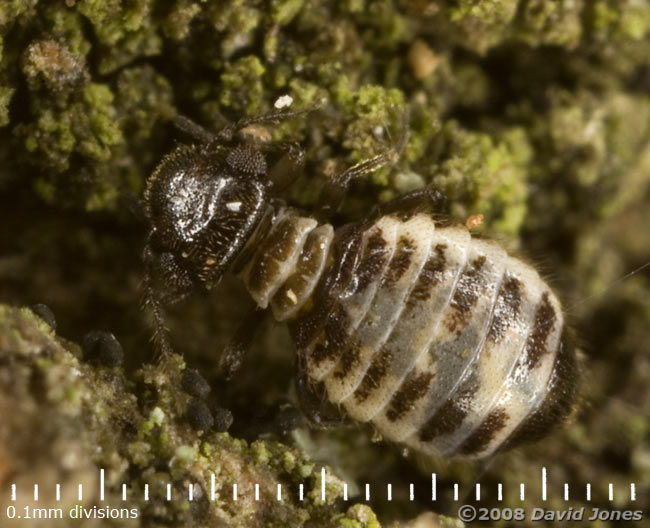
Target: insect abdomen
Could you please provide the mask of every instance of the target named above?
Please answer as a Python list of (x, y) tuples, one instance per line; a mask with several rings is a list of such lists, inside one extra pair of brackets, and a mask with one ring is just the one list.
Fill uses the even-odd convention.
[[(493, 452), (529, 420), (549, 422), (545, 409), (553, 413), (552, 422), (565, 412), (570, 395), (567, 390), (567, 350), (562, 348), (563, 320), (559, 301), (535, 270), (522, 261), (508, 256), (498, 244), (472, 238), (464, 227), (436, 227), (429, 215), (417, 214), (406, 220), (386, 215), (338, 244), (345, 252), (327, 239), (328, 267), (320, 279), (321, 289), (312, 295), (316, 280), (313, 272), (309, 279), (311, 299), (299, 298), (301, 312), (291, 326), (310, 379), (324, 385), (329, 401), (341, 405), (350, 417), (360, 422), (371, 422), (384, 437), (426, 453), (449, 456), (484, 457)], [(286, 320), (298, 314), (298, 307), (290, 313), (274, 308), (275, 315)], [(325, 252), (311, 258), (324, 268)], [(556, 359), (562, 349), (562, 361)]]

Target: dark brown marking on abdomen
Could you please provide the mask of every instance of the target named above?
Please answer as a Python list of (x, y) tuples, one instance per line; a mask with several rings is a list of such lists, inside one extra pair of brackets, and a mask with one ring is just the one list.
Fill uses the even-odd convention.
[(312, 354), (313, 359), (316, 364), (322, 363), (323, 360), (330, 359), (340, 356), (343, 350), (348, 336), (346, 330), (348, 322), (348, 317), (346, 311), (339, 305), (333, 311), (328, 318), (324, 330), (325, 338), (325, 342), (317, 344)]
[(390, 401), (388, 410), (386, 412), (387, 418), (392, 422), (396, 421), (409, 411), (415, 402), (427, 394), (432, 380), (434, 376), (431, 372), (423, 372), (419, 373), (411, 372), (405, 379), (399, 389), (395, 392)]
[(434, 253), (430, 255), (428, 259), (425, 263), (419, 275), (415, 285), (409, 297), (408, 302), (410, 304), (417, 302), (421, 302), (429, 299), (432, 294), (434, 287), (442, 281), (442, 277), (446, 266), (445, 250), (448, 246), (445, 244), (437, 244), (434, 249)]
[(339, 364), (334, 373), (334, 377), (338, 379), (342, 379), (346, 377), (350, 370), (358, 364), (360, 360), (360, 345), (356, 342), (347, 344), (342, 351)]
[(441, 435), (453, 433), (463, 422), (469, 411), (469, 405), (477, 389), (475, 386), (459, 394), (455, 398), (447, 400), (425, 423), (420, 430), (419, 437), (422, 442), (428, 442)]
[(486, 448), (493, 439), (496, 434), (507, 424), (508, 416), (504, 408), (498, 408), (493, 410), (458, 448), (457, 453), (464, 455), (469, 455), (480, 452)]
[(415, 246), (414, 242), (407, 237), (401, 236), (398, 241), (394, 255), (389, 264), (383, 279), (383, 284), (390, 286), (398, 282), (410, 266), (411, 261)]
[(541, 300), (536, 309), (535, 318), (532, 332), (527, 341), (524, 354), (523, 363), (528, 369), (532, 369), (537, 366), (544, 355), (551, 352), (548, 347), (547, 341), (557, 319), (554, 308), (549, 300), (549, 292), (544, 292)]
[(508, 276), (501, 285), (495, 304), (492, 320), (487, 336), (488, 340), (496, 343), (502, 340), (508, 327), (516, 320), (519, 315), (521, 300), (521, 283), (516, 277)]
[(482, 269), (486, 261), (486, 256), (480, 256), (468, 264), (460, 277), (450, 304), (453, 311), (446, 320), (445, 323), (450, 332), (455, 332), (459, 335), (471, 316), (471, 309), (477, 301), (481, 289), (482, 289), (485, 279)]
[(375, 357), (365, 374), (359, 386), (354, 392), (354, 398), (358, 404), (366, 400), (372, 391), (379, 387), (381, 381), (388, 371), (389, 365), (394, 360), (394, 355), (392, 351), (387, 349), (382, 349), (380, 353)]

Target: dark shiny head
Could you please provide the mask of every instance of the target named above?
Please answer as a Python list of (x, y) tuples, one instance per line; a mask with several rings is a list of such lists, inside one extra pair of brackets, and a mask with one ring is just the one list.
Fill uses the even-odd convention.
[(145, 255), (151, 270), (169, 276), (162, 278), (169, 288), (185, 289), (173, 282), (200, 282), (209, 287), (217, 283), (239, 254), (259, 223), (268, 202), (267, 166), (264, 154), (252, 145), (229, 146), (206, 144), (199, 146), (181, 146), (165, 157), (148, 180), (145, 195), (145, 211), (151, 226), (150, 237)]

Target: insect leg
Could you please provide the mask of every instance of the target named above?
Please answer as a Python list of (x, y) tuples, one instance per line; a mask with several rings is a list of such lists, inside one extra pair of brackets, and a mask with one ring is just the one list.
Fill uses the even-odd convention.
[(153, 317), (154, 331), (153, 337), (156, 347), (156, 353), (155, 360), (159, 363), (163, 362), (167, 364), (170, 357), (173, 352), (169, 337), (169, 332), (165, 325), (165, 318), (162, 304), (159, 299), (152, 284), (150, 275), (146, 272), (144, 280), (143, 297), (143, 307), (148, 307)]
[(219, 364), (219, 369), (222, 376), (227, 380), (231, 379), (234, 374), (240, 369), (243, 362), (244, 357), (249, 350), (255, 336), (266, 313), (265, 311), (253, 308), (242, 321), (239, 325), (234, 335), (224, 349), (221, 356)]
[(367, 175), (387, 165), (394, 163), (398, 160), (405, 148), (408, 138), (408, 112), (405, 110), (402, 118), (403, 122), (403, 129), (396, 144), (373, 157), (362, 161), (348, 168), (328, 181), (321, 192), (319, 210), (317, 215), (320, 220), (325, 221), (329, 220), (338, 210), (352, 181), (357, 178)]
[[(193, 283), (187, 273), (176, 265), (170, 254), (164, 252), (161, 257), (156, 257), (152, 249), (151, 238), (147, 241), (143, 254), (144, 271), (143, 290), (143, 307), (148, 307), (153, 317), (154, 331), (154, 340), (156, 344), (156, 360), (167, 363), (173, 352), (169, 337), (169, 332), (165, 325), (164, 307), (179, 302), (190, 294), (194, 287)], [(167, 287), (168, 294), (161, 296), (157, 281), (162, 281)]]
[(371, 219), (375, 220), (382, 216), (390, 214), (395, 214), (408, 217), (418, 212), (427, 211), (434, 213), (446, 213), (447, 201), (445, 194), (439, 188), (432, 186), (428, 186), (422, 189), (419, 189), (397, 197), (387, 202), (376, 207), (370, 214)]
[(304, 417), (307, 421), (310, 427), (323, 429), (336, 428), (346, 425), (351, 425), (351, 422), (346, 418), (345, 414), (334, 405), (329, 402), (324, 392), (324, 387), (320, 384), (315, 385), (310, 381), (304, 368), (301, 368), (299, 358), (298, 363), (296, 380), (295, 384), (299, 407)]

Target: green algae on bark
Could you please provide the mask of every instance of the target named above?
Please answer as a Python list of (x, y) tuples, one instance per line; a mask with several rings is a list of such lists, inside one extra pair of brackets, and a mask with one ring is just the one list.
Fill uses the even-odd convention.
[[(29, 504), (28, 491), (37, 482), (45, 489), (57, 482), (61, 484), (63, 502), (51, 502), (65, 509), (80, 503), (89, 507), (97, 502), (99, 469), (104, 468), (106, 477), (106, 503), (112, 507), (138, 509), (141, 526), (165, 525), (226, 526), (272, 526), (335, 525), (341, 517), (335, 506), (343, 491), (341, 482), (326, 468), (326, 502), (321, 499), (321, 468), (296, 449), (274, 441), (257, 441), (250, 444), (224, 433), (197, 434), (175, 410), (176, 395), (169, 392), (170, 382), (158, 366), (145, 365), (139, 376), (141, 387), (125, 379), (122, 369), (91, 366), (81, 360), (79, 347), (58, 337), (50, 327), (29, 310), (0, 305), (0, 407), (3, 411), (3, 426), (0, 430), (0, 480), (3, 486), (16, 483), (21, 503)], [(75, 490), (78, 484), (84, 484), (84, 501), (78, 501)], [(380, 526), (369, 509), (363, 516), (374, 521), (361, 526)], [(305, 500), (298, 500), (298, 487), (302, 483), (305, 488)], [(121, 500), (122, 482), (127, 484), (127, 501)], [(237, 501), (232, 500), (233, 483), (240, 489)], [(184, 363), (176, 357), (173, 368), (184, 369)], [(194, 499), (188, 500), (188, 488), (194, 485)], [(256, 483), (259, 487), (259, 501), (253, 497)], [(127, 518), (116, 525), (134, 526)], [(361, 514), (347, 513), (348, 518), (360, 519)], [(282, 500), (277, 500), (278, 486), (282, 486)], [(150, 488), (149, 498), (145, 500), (144, 485)], [(40, 506), (51, 498), (44, 492)], [(173, 500), (166, 500), (168, 484)], [(211, 498), (213, 473), (215, 497)], [(59, 524), (67, 525), (69, 518)]]
[[(19, 59), (28, 85), (18, 98), (29, 103), (31, 119), (18, 118), (11, 128), (22, 141), (27, 161), (50, 175), (35, 175), (34, 186), (47, 201), (92, 209), (115, 208), (119, 194), (139, 191), (153, 161), (139, 162), (140, 137), (175, 113), (177, 105), (197, 104), (211, 123), (224, 111), (231, 116), (257, 113), (268, 108), (281, 89), (287, 91), (302, 105), (324, 98), (341, 107), (333, 122), (328, 123), (328, 134), (346, 149), (345, 162), (352, 163), (384, 147), (386, 139), (373, 136), (377, 128), (387, 124), (395, 133), (395, 113), (388, 117), (385, 109), (410, 102), (406, 94), (426, 97), (425, 111), (434, 114), (425, 127), (410, 126), (410, 139), (404, 162), (427, 172), (438, 166), (453, 167), (458, 157), (454, 151), (426, 150), (426, 144), (444, 142), (453, 120), (440, 125), (440, 116), (448, 115), (466, 86), (481, 86), (489, 72), (475, 69), (470, 83), (458, 84), (469, 67), (468, 60), (451, 61), (453, 70), (441, 67), (421, 83), (422, 92), (411, 92), (417, 86), (398, 63), (373, 64), (373, 54), (412, 41), (426, 19), (461, 28), (472, 38), (460, 42), (441, 27), (442, 42), (433, 49), (449, 62), (449, 44), (486, 52), (518, 37), (533, 45), (552, 43), (580, 53), (581, 37), (608, 34), (624, 40), (629, 50), (645, 36), (643, 7), (617, 9), (603, 1), (587, 6), (580, 2), (548, 5), (532, 2), (423, 2), (378, 6), (364, 11), (361, 5), (347, 4), (340, 17), (326, 4), (320, 7), (303, 2), (275, 2), (268, 10), (239, 1), (226, 6), (180, 1), (164, 7), (152, 0), (126, 6), (118, 2), (72, 2), (67, 5), (6, 5), (0, 18), (3, 38), (15, 44), (3, 62), (3, 76), (15, 81), (20, 75)], [(488, 231), (516, 236), (525, 214), (525, 180), (515, 175), (521, 185), (494, 186), (478, 173), (464, 176), (465, 185), (453, 184), (453, 191), (468, 197), (464, 206), (455, 208), (459, 218), (470, 210), (482, 209)], [(469, 134), (488, 132), (487, 142), (476, 162), (493, 166), (512, 142), (495, 142), (493, 130), (468, 130)], [(142, 75), (136, 61), (155, 56), (178, 65), (188, 79), (175, 79), (161, 63), (161, 72)], [(387, 169), (370, 178), (384, 200), (395, 194)], [(149, 94), (140, 107), (122, 103), (124, 79), (128, 77), (132, 93)], [(518, 141), (515, 165), (534, 173), (536, 166), (527, 167), (525, 133)], [(309, 152), (317, 162), (330, 153), (322, 141), (311, 137)], [(257, 33), (264, 35), (263, 53), (233, 57), (234, 51), (255, 49)], [(282, 137), (304, 138), (304, 129), (298, 124), (286, 126)], [(474, 103), (485, 104), (491, 88), (489, 79), (482, 96), (473, 95)], [(16, 98), (13, 88), (4, 88), (1, 102)], [(452, 191), (448, 175), (436, 175), (447, 191)], [(29, 39), (31, 28), (39, 28), (41, 40)], [(318, 35), (317, 43), (303, 40), (304, 35)], [(177, 91), (188, 86), (194, 71), (197, 78), (189, 90)], [(87, 55), (93, 44), (94, 55), (90, 69)], [(390, 81), (391, 91), (379, 86), (378, 81)], [(102, 83), (95, 78), (117, 73)], [(92, 35), (82, 29), (85, 23), (93, 28)], [(209, 47), (208, 42), (221, 42), (221, 48)], [(77, 192), (66, 192), (73, 182)], [(303, 205), (314, 198), (298, 199)], [(413, 172), (407, 165), (404, 174)]]

